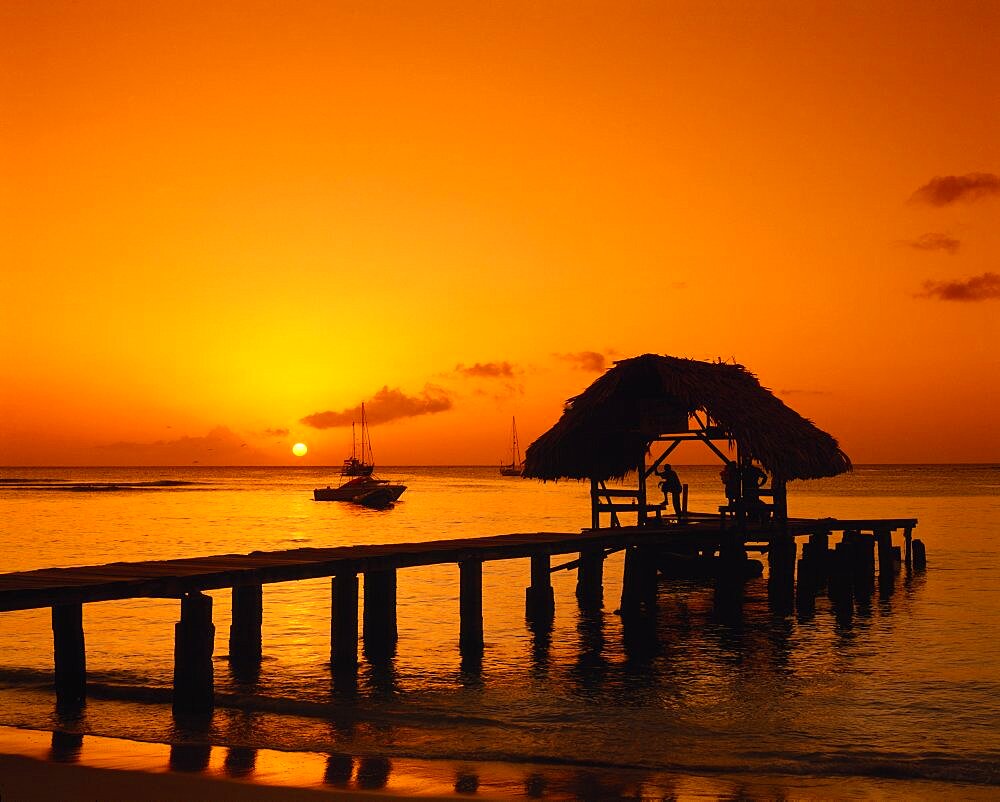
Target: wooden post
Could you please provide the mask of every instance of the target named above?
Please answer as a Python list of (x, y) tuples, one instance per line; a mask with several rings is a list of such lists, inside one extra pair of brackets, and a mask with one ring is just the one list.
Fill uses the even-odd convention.
[(926, 555), (924, 543), (919, 539), (912, 539), (912, 550), (913, 568), (916, 570), (924, 570), (926, 567)]
[(356, 672), (358, 661), (358, 577), (354, 571), (346, 571), (333, 576), (331, 582), (332, 597), (331, 624), (331, 666), (336, 674), (352, 674)]
[(212, 597), (199, 592), (190, 592), (181, 597), (181, 619), (175, 625), (174, 675), (173, 706), (174, 712), (195, 713), (210, 712), (214, 706), (214, 669), (212, 659), (214, 648), (215, 627), (212, 621)]
[(688, 508), (688, 503), (689, 485), (685, 482), (682, 486), (681, 503), (681, 507), (682, 513), (686, 515)]
[(620, 609), (622, 615), (643, 610), (652, 610), (657, 604), (657, 561), (655, 550), (649, 547), (631, 546), (626, 549)]
[(481, 652), (484, 646), (482, 604), (482, 559), (469, 559), (459, 563), (460, 575), (460, 633), (459, 644), (462, 651)]
[(580, 552), (577, 578), (576, 595), (582, 607), (593, 606), (600, 607), (603, 600), (603, 577), (604, 557), (603, 548), (598, 547), (584, 550)]
[(905, 565), (909, 568), (912, 564), (912, 527), (905, 527), (904, 532), (905, 553), (904, 555)]
[(595, 530), (600, 529), (600, 516), (598, 508), (599, 503), (598, 486), (598, 479), (591, 477), (591, 501), (592, 511), (591, 528)]
[(364, 603), (363, 634), (366, 654), (376, 657), (386, 657), (391, 655), (398, 639), (396, 608), (397, 596), (397, 578), (395, 569), (370, 570), (364, 573)]
[(895, 563), (892, 551), (892, 547), (891, 530), (880, 529), (875, 532), (874, 536), (877, 545), (878, 557), (878, 569), (880, 577), (892, 577), (895, 573)]
[(772, 478), (772, 505), (773, 519), (777, 527), (780, 532), (787, 532), (787, 488), (785, 479), (775, 474)]
[(57, 705), (72, 705), (82, 703), (86, 695), (86, 666), (85, 641), (82, 618), (82, 604), (73, 604), (56, 605), (51, 608), (54, 650), (54, 663)]
[(229, 639), (229, 656), (232, 663), (249, 664), (260, 662), (262, 655), (262, 584), (234, 586), (232, 590), (232, 618)]
[(782, 535), (771, 537), (769, 542), (768, 553), (769, 573), (768, 586), (769, 596), (772, 603), (780, 602), (780, 606), (786, 606), (794, 597), (794, 579), (797, 555), (797, 545), (793, 537)]
[(637, 468), (638, 487), (637, 491), (638, 521), (638, 526), (645, 526), (647, 523), (646, 517), (647, 513), (647, 499), (645, 454), (648, 444), (644, 443)]
[(547, 553), (539, 555), (532, 555), (530, 559), (530, 576), (531, 584), (526, 590), (526, 618), (530, 621), (542, 621), (551, 620), (554, 614), (554, 597), (550, 579), (550, 557)]

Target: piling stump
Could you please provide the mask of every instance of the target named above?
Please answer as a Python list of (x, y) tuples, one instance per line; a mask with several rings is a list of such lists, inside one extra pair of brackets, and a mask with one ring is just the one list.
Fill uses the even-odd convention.
[(86, 694), (86, 669), (85, 640), (82, 619), (82, 604), (66, 604), (51, 607), (54, 651), (54, 663), (57, 704), (61, 706), (79, 704), (84, 701)]
[(212, 659), (214, 648), (215, 627), (212, 621), (212, 597), (199, 592), (184, 594), (181, 600), (181, 620), (175, 624), (174, 678), (173, 705), (174, 712), (193, 713), (210, 712), (214, 707), (214, 669)]
[(922, 570), (926, 568), (926, 552), (924, 544), (921, 539), (912, 539), (912, 556), (914, 569), (918, 570)]

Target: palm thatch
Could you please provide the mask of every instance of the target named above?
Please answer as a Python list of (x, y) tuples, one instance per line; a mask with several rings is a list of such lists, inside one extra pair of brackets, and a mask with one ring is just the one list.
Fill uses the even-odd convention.
[(743, 365), (708, 362), (650, 354), (619, 361), (581, 394), (569, 400), (559, 421), (527, 448), (524, 476), (541, 479), (620, 479), (634, 470), (654, 435), (676, 433), (678, 428), (651, 432), (645, 412), (651, 403), (661, 409), (675, 408), (685, 429), (687, 414), (700, 413), (707, 423), (720, 427), (729, 440), (738, 444), (742, 456), (756, 459), (771, 475), (787, 480), (829, 477), (851, 470), (851, 463), (834, 438), (784, 404), (766, 388)]

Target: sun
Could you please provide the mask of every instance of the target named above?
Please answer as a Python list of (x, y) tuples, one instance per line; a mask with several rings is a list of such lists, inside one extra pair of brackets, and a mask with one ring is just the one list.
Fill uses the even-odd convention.
[(292, 452), (295, 456), (300, 457), (305, 455), (308, 451), (308, 447), (303, 443), (300, 442), (293, 445)]

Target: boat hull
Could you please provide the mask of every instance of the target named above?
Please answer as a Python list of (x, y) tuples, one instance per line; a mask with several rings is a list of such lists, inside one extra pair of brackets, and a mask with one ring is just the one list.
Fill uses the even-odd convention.
[(314, 501), (342, 501), (363, 503), (363, 497), (371, 496), (372, 500), (388, 498), (388, 503), (396, 502), (406, 489), (405, 485), (393, 484), (383, 480), (372, 480), (364, 482), (350, 482), (335, 488), (331, 487), (314, 489)]

